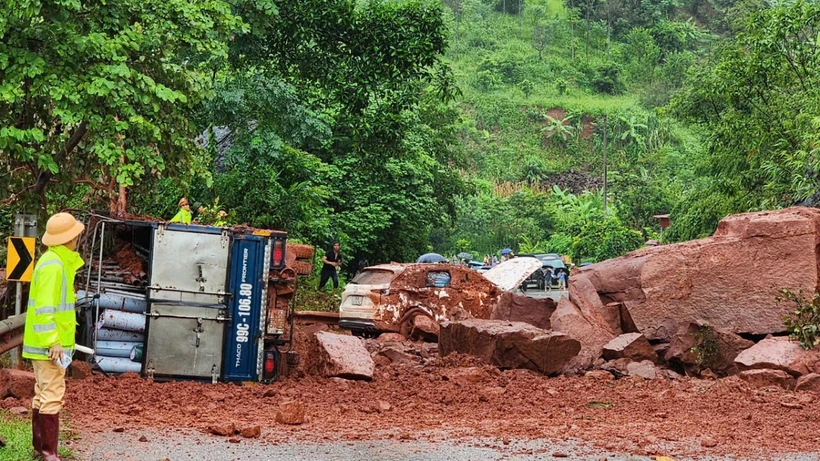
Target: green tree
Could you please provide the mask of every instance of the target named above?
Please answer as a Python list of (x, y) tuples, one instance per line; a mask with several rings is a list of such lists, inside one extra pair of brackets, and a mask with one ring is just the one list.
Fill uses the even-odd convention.
[(0, 187), (10, 194), (5, 203), (38, 201), (43, 209), (47, 206), (47, 190), (54, 189), (70, 195), (78, 183), (90, 185), (95, 195), (109, 202), (112, 211), (125, 211), (127, 188), (146, 185), (165, 172), (195, 167), (193, 141), (198, 129), (189, 120), (195, 108), (210, 94), (212, 70), (227, 56), (227, 45), (230, 35), (243, 29), (240, 19), (233, 15), (228, 2), (213, 0), (194, 3), (180, 0), (148, 1), (124, 0), (102, 4), (79, 0), (60, 2), (21, 0), (10, 2), (0, 18), (0, 167)]
[(690, 205), (682, 221), (702, 224), (690, 232), (697, 234), (711, 233), (717, 220), (725, 213), (785, 206), (805, 200), (812, 205), (820, 173), (817, 129), (820, 125), (820, 99), (817, 95), (819, 64), (815, 45), (816, 31), (820, 25), (820, 4), (799, 1), (792, 4), (777, 7), (752, 15), (746, 30), (717, 51), (714, 61), (693, 72), (690, 85), (672, 101), (672, 111), (695, 126), (704, 134), (708, 156), (704, 156), (699, 167), (703, 175), (713, 178), (690, 191), (690, 197), (683, 200)]

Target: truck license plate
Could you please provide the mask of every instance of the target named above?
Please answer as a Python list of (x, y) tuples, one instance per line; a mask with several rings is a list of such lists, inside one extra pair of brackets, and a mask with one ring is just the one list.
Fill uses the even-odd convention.
[(352, 305), (356, 305), (358, 306), (362, 305), (363, 297), (361, 296), (352, 296)]

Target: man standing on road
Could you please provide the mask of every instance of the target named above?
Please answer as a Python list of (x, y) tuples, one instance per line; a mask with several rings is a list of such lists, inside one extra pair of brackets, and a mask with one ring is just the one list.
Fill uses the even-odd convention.
[(66, 369), (71, 360), (75, 344), (75, 301), (74, 282), (76, 271), (84, 264), (80, 255), (75, 251), (79, 237), (85, 226), (68, 213), (57, 213), (48, 220), (42, 243), (49, 247), (36, 264), (33, 274), (26, 318), (23, 345), (23, 357), (32, 360), (35, 378), (35, 393), (32, 403), (32, 437), (35, 454), (46, 461), (60, 461), (57, 454), (59, 441), (59, 415), (64, 403)]
[(338, 269), (341, 265), (342, 261), (342, 256), (340, 250), (340, 242), (334, 242), (330, 251), (329, 250), (322, 259), (323, 265), (320, 277), (319, 290), (323, 290), (329, 279), (332, 279), (333, 283), (333, 296), (336, 296), (339, 284), (338, 279)]

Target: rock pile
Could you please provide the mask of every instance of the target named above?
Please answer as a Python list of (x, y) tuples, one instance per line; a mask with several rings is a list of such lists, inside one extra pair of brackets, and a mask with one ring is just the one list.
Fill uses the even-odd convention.
[[(740, 378), (752, 383), (794, 388), (814, 389), (820, 386), (820, 353), (805, 351), (785, 337), (783, 318), (792, 308), (776, 300), (782, 288), (795, 293), (812, 294), (820, 287), (820, 210), (798, 207), (783, 210), (733, 215), (722, 220), (713, 236), (698, 240), (643, 249), (575, 271), (569, 281), (569, 298), (562, 298), (555, 307), (544, 305), (522, 309), (523, 302), (510, 295), (500, 306), (494, 320), (468, 320), (442, 325), (440, 343), (442, 355), (453, 351), (471, 354), (502, 368), (528, 368), (548, 374), (559, 372), (579, 375), (594, 367), (619, 375), (651, 376), (673, 376), (657, 366), (706, 377), (740, 373)], [(512, 316), (539, 327), (523, 327), (508, 321)], [(541, 338), (547, 338), (562, 347), (541, 347)]]

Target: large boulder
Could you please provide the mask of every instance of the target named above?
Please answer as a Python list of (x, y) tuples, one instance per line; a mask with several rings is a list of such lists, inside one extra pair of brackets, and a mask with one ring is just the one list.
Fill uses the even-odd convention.
[(624, 358), (637, 362), (648, 360), (654, 363), (658, 363), (658, 355), (645, 337), (639, 333), (628, 333), (620, 335), (603, 346), (603, 358), (607, 360), (614, 360)]
[(592, 366), (593, 362), (601, 356), (604, 346), (616, 337), (609, 327), (606, 321), (595, 315), (591, 311), (594, 307), (587, 306), (586, 313), (565, 297), (560, 299), (557, 307), (550, 320), (553, 331), (564, 333), (569, 337), (578, 341), (582, 347), (580, 353), (568, 363), (565, 371), (572, 372), (577, 372), (588, 369)]
[(312, 338), (311, 357), (307, 372), (327, 377), (339, 377), (349, 379), (357, 379), (372, 380), (375, 365), (362, 340), (353, 336), (336, 334), (325, 331), (317, 331)]
[[(818, 285), (818, 250), (820, 242), (820, 209), (797, 207), (782, 210), (734, 215), (722, 219), (714, 236), (709, 238), (639, 250), (619, 258), (601, 262), (574, 272), (570, 284), (570, 299), (586, 316), (589, 309), (602, 313), (606, 305), (613, 302), (622, 303), (636, 329), (649, 339), (670, 342), (681, 327), (696, 322), (738, 334), (765, 334), (783, 332), (782, 317), (790, 311), (790, 305), (776, 301), (780, 289), (785, 288), (793, 292), (814, 293)], [(772, 280), (771, 274), (776, 274), (776, 284)]]
[(742, 352), (735, 358), (735, 363), (740, 370), (764, 369), (772, 369), (785, 371), (791, 375), (797, 377), (811, 373), (820, 373), (820, 351), (814, 350), (805, 351), (799, 344), (784, 337), (769, 337)]
[(454, 352), (472, 355), (481, 359), (487, 363), (504, 369), (521, 368), (529, 369), (548, 375), (560, 374), (581, 349), (579, 342), (562, 333), (539, 329), (527, 323), (479, 319), (469, 319), (464, 321), (443, 323), (439, 340), (439, 350), (442, 357)]
[(13, 369), (0, 369), (0, 399), (8, 397), (13, 397), (19, 399), (26, 399), (34, 397), (35, 378), (32, 372)]
[[(734, 362), (739, 353), (755, 345), (752, 341), (743, 338), (729, 331), (711, 328), (694, 323), (690, 323), (680, 327), (664, 354), (664, 359), (669, 362), (675, 362), (690, 370), (708, 368), (720, 375), (736, 374), (738, 370)], [(700, 345), (702, 347), (716, 347), (715, 353), (707, 357), (707, 363), (701, 363), (695, 348)], [(703, 342), (711, 341), (715, 343), (710, 346)]]
[(492, 312), (490, 318), (496, 320), (502, 320), (524, 322), (545, 330), (551, 329), (550, 318), (556, 307), (555, 301), (549, 298), (538, 299), (530, 297), (518, 295), (512, 292), (504, 292), (500, 297), (498, 302)]

